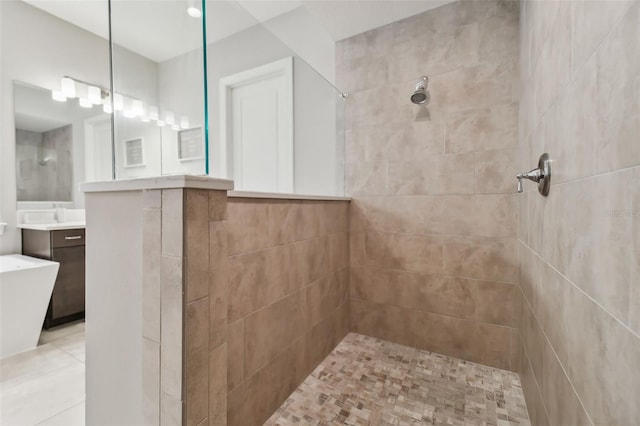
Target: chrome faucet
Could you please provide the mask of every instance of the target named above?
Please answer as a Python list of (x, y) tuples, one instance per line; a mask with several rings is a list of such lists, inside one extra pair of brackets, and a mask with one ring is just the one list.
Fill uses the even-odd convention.
[(549, 192), (551, 175), (550, 159), (547, 153), (543, 153), (540, 157), (537, 168), (530, 170), (529, 172), (516, 174), (518, 181), (517, 192), (522, 194), (523, 190), (522, 179), (527, 179), (532, 181), (538, 183), (538, 189), (540, 194), (547, 196)]

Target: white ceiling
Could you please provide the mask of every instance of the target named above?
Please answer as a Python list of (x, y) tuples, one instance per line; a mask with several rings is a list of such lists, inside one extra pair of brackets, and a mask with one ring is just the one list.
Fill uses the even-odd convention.
[[(337, 41), (443, 5), (455, 0), (248, 0), (207, 0), (207, 41), (211, 43), (300, 7), (306, 8), (310, 15), (322, 25), (333, 40)], [(186, 13), (187, 0), (112, 0), (112, 25), (113, 37), (116, 43), (156, 62), (161, 62), (199, 47), (201, 43), (200, 20), (189, 17)], [(23, 0), (28, 3), (104, 38), (108, 36), (107, 0)]]

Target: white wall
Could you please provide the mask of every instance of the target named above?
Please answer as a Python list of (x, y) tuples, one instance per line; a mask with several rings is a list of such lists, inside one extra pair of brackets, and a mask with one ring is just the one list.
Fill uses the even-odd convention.
[(275, 35), (297, 55), (314, 68), (316, 72), (334, 85), (335, 79), (335, 42), (327, 31), (309, 12), (305, 7), (302, 6), (267, 21), (262, 24)]
[[(294, 63), (294, 143), (295, 167), (295, 193), (307, 194), (339, 195), (342, 187), (341, 158), (341, 142), (336, 144), (337, 123), (336, 107), (338, 92), (325, 79), (301, 59), (296, 57)], [(231, 177), (221, 175), (216, 167), (220, 154), (220, 103), (219, 82), (221, 78), (263, 65), (286, 57), (295, 56), (295, 52), (260, 24), (207, 46), (207, 61), (209, 121), (210, 175), (218, 177)], [(202, 68), (200, 51), (194, 51), (165, 62), (159, 65), (161, 102), (166, 100), (177, 105), (189, 101), (198, 96), (202, 83), (201, 79), (195, 78), (188, 80), (182, 76), (197, 76)], [(174, 80), (191, 81), (190, 85), (179, 85), (179, 92), (168, 90)], [(193, 109), (193, 115), (198, 116), (197, 111)]]
[[(3, 95), (0, 101), (0, 179), (0, 221), (7, 221), (9, 225), (4, 236), (0, 237), (0, 253), (20, 252), (20, 233), (16, 228), (15, 141), (13, 102), (13, 80), (19, 80), (37, 86), (48, 88), (58, 87), (61, 76), (71, 74), (78, 78), (89, 80), (104, 86), (108, 86), (108, 50), (106, 41), (19, 1), (1, 1), (0, 6), (1, 13), (0, 30), (1, 35), (0, 86)], [(82, 149), (74, 149), (73, 164), (84, 164), (84, 153)], [(77, 174), (76, 179), (84, 178)]]
[[(5, 235), (0, 237), (0, 253), (21, 252), (20, 233), (16, 228), (15, 141), (13, 99), (13, 81), (17, 80), (50, 90), (59, 87), (60, 78), (65, 75), (92, 82), (103, 87), (109, 87), (109, 68), (108, 41), (20, 1), (4, 0), (0, 2), (0, 90), (1, 94), (0, 107), (0, 222), (9, 222)], [(126, 93), (144, 98), (157, 98), (157, 72), (155, 63), (133, 53), (118, 49), (118, 66), (128, 77), (120, 81), (118, 89)], [(74, 181), (76, 185), (84, 180), (84, 166), (85, 162), (83, 144), (74, 145), (73, 163), (78, 169), (75, 173)], [(104, 1), (104, 19), (107, 20), (107, 2)]]
[(103, 426), (112, 425), (142, 425), (142, 274), (142, 218), (143, 210), (142, 191), (86, 194), (87, 227), (92, 231), (87, 233), (86, 260), (87, 285), (86, 290), (86, 395), (86, 415), (87, 425)]

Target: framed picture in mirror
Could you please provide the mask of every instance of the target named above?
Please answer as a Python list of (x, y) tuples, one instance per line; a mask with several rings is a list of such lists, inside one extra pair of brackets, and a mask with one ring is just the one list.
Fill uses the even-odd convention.
[(144, 149), (143, 138), (137, 138), (124, 141), (124, 167), (141, 167), (145, 166), (144, 159)]
[(202, 127), (198, 127), (189, 129), (178, 131), (178, 159), (181, 161), (186, 161), (202, 159), (204, 158), (203, 153), (203, 140)]

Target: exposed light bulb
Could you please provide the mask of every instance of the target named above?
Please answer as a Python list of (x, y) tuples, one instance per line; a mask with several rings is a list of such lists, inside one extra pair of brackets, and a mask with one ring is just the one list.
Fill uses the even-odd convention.
[(165, 120), (166, 124), (171, 125), (175, 124), (175, 120), (174, 113), (170, 112), (166, 112), (165, 115)]
[(79, 105), (84, 108), (91, 108), (93, 107), (93, 103), (87, 98), (79, 98)]
[(180, 126), (176, 124), (175, 124), (171, 126), (172, 130), (177, 131), (181, 130), (180, 129)]
[(157, 120), (157, 124), (159, 127), (163, 127), (165, 126), (165, 122), (162, 120)]
[(143, 109), (143, 104), (141, 100), (134, 99), (132, 102), (132, 106), (131, 109), (132, 113), (136, 116), (142, 116), (144, 112)]
[(158, 107), (156, 106), (151, 105), (148, 109), (149, 117), (151, 120), (156, 121), (157, 121), (159, 117), (158, 112)]
[(67, 98), (62, 91), (58, 91), (54, 90), (52, 92), (52, 99), (59, 102), (66, 102)]
[(95, 105), (100, 105), (102, 102), (101, 94), (101, 90), (99, 87), (93, 86), (88, 86), (87, 93), (88, 91), (88, 99)]
[(114, 109), (117, 111), (122, 111), (124, 108), (124, 99), (123, 95), (119, 94), (120, 93), (115, 93), (114, 96)]
[(186, 129), (189, 128), (189, 121), (188, 117), (184, 116), (182, 116), (180, 120), (180, 126), (182, 129)]
[(187, 10), (188, 15), (194, 18), (200, 18), (202, 15), (202, 13), (200, 9), (194, 6), (190, 6)]
[(75, 98), (76, 96), (76, 88), (75, 81), (72, 79), (68, 77), (63, 77), (61, 80), (61, 90), (65, 97), (70, 98)]

